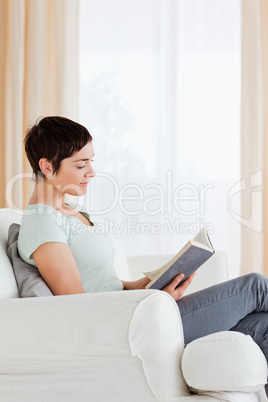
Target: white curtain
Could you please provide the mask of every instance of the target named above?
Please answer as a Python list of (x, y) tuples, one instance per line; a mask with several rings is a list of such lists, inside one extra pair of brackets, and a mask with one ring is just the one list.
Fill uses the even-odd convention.
[(240, 178), (240, 142), (240, 0), (120, 0), (80, 0), (80, 59), (80, 121), (87, 126), (94, 139), (96, 177), (92, 182), (86, 202), (93, 216), (101, 215), (103, 227), (121, 240), (127, 254), (163, 254), (176, 253), (202, 226), (206, 226), (216, 249), (227, 251), (233, 275), (238, 275), (240, 267), (240, 226), (235, 218), (240, 212), (239, 193), (231, 191)]

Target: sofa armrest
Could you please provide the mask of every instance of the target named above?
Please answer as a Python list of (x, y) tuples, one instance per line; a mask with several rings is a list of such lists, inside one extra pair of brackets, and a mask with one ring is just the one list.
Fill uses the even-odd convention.
[(188, 344), (182, 358), (182, 368), (185, 379), (191, 390), (198, 393), (221, 392), (229, 391), (234, 392), (256, 392), (261, 390), (267, 382), (267, 363), (264, 355), (259, 347), (250, 336), (238, 332), (226, 331), (222, 331), (198, 339)]
[[(91, 392), (100, 393), (104, 383), (113, 382), (120, 393), (120, 400), (139, 400), (139, 395), (154, 396), (169, 397), (188, 393), (181, 371), (180, 362), (184, 347), (182, 325), (176, 304), (170, 296), (164, 292), (148, 290), (129, 291), (37, 298), (0, 300), (0, 320), (1, 324), (0, 339), (0, 388), (5, 387), (3, 377), (15, 374), (24, 381), (30, 373), (35, 373), (34, 380), (48, 372), (53, 372), (60, 382), (64, 372), (73, 370), (72, 382), (76, 380), (76, 375), (81, 376), (80, 370), (82, 366), (87, 370), (87, 383), (92, 376)], [(129, 399), (129, 392), (133, 393), (133, 399)], [(100, 400), (99, 396), (95, 399), (93, 395), (92, 400)]]

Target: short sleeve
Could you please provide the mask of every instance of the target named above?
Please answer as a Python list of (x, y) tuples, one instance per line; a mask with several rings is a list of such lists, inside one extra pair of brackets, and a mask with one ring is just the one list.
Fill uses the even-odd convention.
[(21, 258), (26, 262), (32, 265), (36, 266), (32, 256), (32, 253), (41, 245), (48, 242), (58, 242), (67, 244), (68, 236), (65, 228), (63, 215), (52, 208), (46, 207), (41, 208), (38, 205), (38, 209), (26, 209), (21, 224), (18, 241), (18, 250)]

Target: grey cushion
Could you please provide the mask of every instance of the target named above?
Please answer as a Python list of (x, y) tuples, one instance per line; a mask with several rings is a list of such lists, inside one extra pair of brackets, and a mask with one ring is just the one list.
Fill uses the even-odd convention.
[(10, 225), (8, 235), (7, 253), (12, 265), (18, 288), (19, 296), (22, 297), (32, 297), (53, 296), (53, 294), (43, 279), (39, 272), (37, 268), (23, 261), (20, 257), (18, 253), (18, 248), (17, 248), (20, 225), (14, 223)]

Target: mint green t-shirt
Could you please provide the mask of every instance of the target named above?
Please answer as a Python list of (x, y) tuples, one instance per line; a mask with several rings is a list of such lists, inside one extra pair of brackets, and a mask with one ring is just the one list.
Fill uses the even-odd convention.
[(21, 258), (26, 262), (36, 267), (32, 254), (39, 246), (47, 242), (60, 242), (68, 245), (75, 259), (81, 278), (83, 288), (86, 293), (122, 290), (123, 286), (116, 274), (113, 264), (115, 251), (113, 241), (108, 234), (102, 233), (98, 230), (96, 225), (92, 226), (86, 225), (77, 218), (69, 215), (62, 214), (55, 209), (49, 206), (41, 204), (34, 204), (26, 207), (22, 218), (18, 241), (18, 250)]

